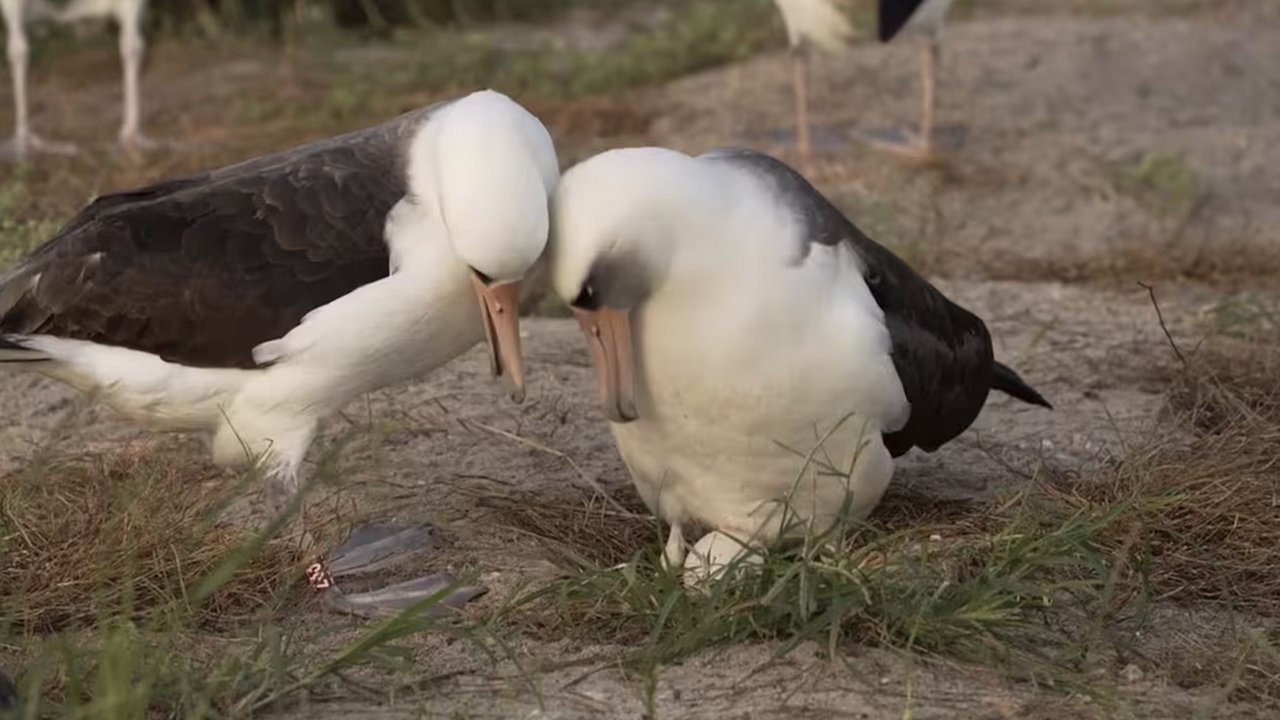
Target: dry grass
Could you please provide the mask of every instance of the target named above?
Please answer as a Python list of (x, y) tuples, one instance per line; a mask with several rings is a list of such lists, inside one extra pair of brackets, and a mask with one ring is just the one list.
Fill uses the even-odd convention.
[(632, 492), (615, 499), (624, 503), (622, 511), (584, 492), (580, 500), (563, 503), (548, 503), (540, 499), (518, 496), (491, 496), (480, 499), (480, 505), (494, 510), (496, 523), (528, 535), (541, 542), (549, 552), (604, 567), (627, 561), (659, 538), (659, 529), (654, 519), (643, 511)]
[(1171, 418), (1194, 431), (1191, 441), (1160, 439), (1133, 451), (1100, 480), (1078, 484), (1070, 493), (1075, 500), (1103, 504), (1148, 497), (1148, 515), (1143, 518), (1149, 547), (1149, 581), (1157, 596), (1187, 603), (1205, 602), (1280, 618), (1280, 479), (1280, 347), (1233, 343), (1231, 350), (1205, 349), (1190, 357), (1185, 368), (1175, 377), (1170, 390)]
[[(17, 674), (24, 716), (98, 719), (250, 717), (332, 697), (364, 697), (375, 703), (426, 695), (431, 689), (401, 641), (427, 631), (449, 632), (462, 641), (476, 638), (467, 628), (440, 623), (408, 611), (353, 632), (348, 623), (316, 624), (316, 603), (302, 581), (301, 557), (292, 543), (274, 539), (275, 523), (260, 533), (220, 520), (237, 497), (253, 490), (252, 475), (237, 483), (211, 469), (201, 446), (189, 441), (166, 439), (112, 449), (97, 456), (85, 455), (48, 460), (36, 455), (28, 469), (0, 479), (0, 542), (6, 561), (0, 568), (0, 663)], [(308, 521), (337, 513), (336, 503), (308, 503)]]
[(253, 537), (247, 530), (214, 522), (234, 491), (191, 446), (170, 441), (132, 445), (99, 454), (60, 458), (0, 479), (0, 528), (6, 562), (0, 569), (0, 600), (6, 620), (28, 632), (50, 632), (77, 625), (91, 625), (105, 617), (142, 617), (160, 610), (194, 611), (198, 624), (227, 625), (269, 606), (268, 600), (301, 588), (298, 553), (284, 542), (272, 542), (238, 568), (232, 577), (195, 607), (193, 595), (203, 580)]
[[(536, 594), (521, 621), (558, 637), (568, 630), (595, 642), (618, 642), (637, 648), (631, 662), (663, 664), (714, 645), (751, 639), (777, 639), (788, 645), (807, 639), (901, 646), (947, 656), (1010, 664), (1016, 673), (1074, 673), (1075, 679), (1119, 672), (1137, 652), (1145, 667), (1181, 686), (1205, 689), (1233, 700), (1280, 704), (1280, 576), (1280, 345), (1222, 341), (1190, 355), (1184, 369), (1168, 378), (1169, 411), (1162, 435), (1139, 445), (1095, 477), (1038, 480), (1018, 494), (989, 505), (890, 495), (867, 524), (852, 528), (842, 540), (818, 539), (803, 548), (771, 547), (760, 573), (713, 592), (709, 599), (691, 599), (658, 564), (662, 535), (647, 515), (618, 517), (584, 495), (580, 504), (494, 503), (504, 522), (546, 542), (567, 563), (564, 583)], [(1159, 620), (1170, 613), (1194, 613), (1201, 619), (1181, 631)], [(1135, 651), (1129, 639), (1139, 629), (1147, 647)]]

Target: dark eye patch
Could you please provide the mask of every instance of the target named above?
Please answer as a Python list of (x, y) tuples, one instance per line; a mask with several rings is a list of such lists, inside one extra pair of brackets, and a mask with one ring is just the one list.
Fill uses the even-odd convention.
[(580, 292), (577, 297), (571, 304), (575, 308), (586, 310), (595, 310), (599, 309), (600, 303), (600, 298), (589, 279), (588, 281), (584, 283)]

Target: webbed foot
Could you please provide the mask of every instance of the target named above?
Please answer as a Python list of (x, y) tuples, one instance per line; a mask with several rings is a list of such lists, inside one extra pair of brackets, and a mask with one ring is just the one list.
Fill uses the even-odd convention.
[(64, 156), (77, 155), (80, 149), (74, 144), (47, 140), (33, 133), (28, 133), (22, 136), (16, 136), (0, 144), (0, 159), (16, 161), (23, 161), (40, 154)]
[(728, 534), (718, 531), (711, 531), (693, 545), (684, 561), (684, 569), (682, 580), (686, 587), (699, 587), (705, 590), (711, 581), (723, 577), (728, 569), (741, 570), (750, 565), (760, 565), (763, 560), (761, 551), (750, 548)]
[(473, 599), (488, 591), (483, 587), (459, 586), (454, 578), (446, 573), (435, 573), (419, 578), (376, 588), (351, 592), (358, 583), (347, 582), (398, 566), (433, 548), (434, 542), (431, 525), (398, 526), (370, 524), (357, 527), (326, 559), (308, 568), (308, 578), (313, 587), (321, 592), (324, 606), (334, 612), (370, 618), (380, 618), (398, 614), (420, 603), (424, 604), (423, 614), (428, 617), (439, 617), (456, 611)]

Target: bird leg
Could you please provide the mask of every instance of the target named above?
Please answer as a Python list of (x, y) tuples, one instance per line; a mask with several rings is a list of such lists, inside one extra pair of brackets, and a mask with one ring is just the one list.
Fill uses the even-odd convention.
[(750, 564), (758, 564), (763, 560), (758, 553), (748, 554), (752, 552), (748, 546), (726, 533), (719, 531), (712, 531), (700, 539), (691, 549), (685, 559), (682, 581), (687, 587), (700, 587), (706, 589), (710, 581), (721, 577), (731, 567), (737, 568)]
[(922, 83), (922, 119), (920, 133), (917, 139), (917, 147), (921, 155), (927, 157), (933, 153), (933, 134), (937, 76), (937, 68), (940, 57), (940, 41), (932, 34), (923, 48), (921, 77)]
[(119, 138), (121, 145), (131, 153), (157, 147), (157, 143), (143, 134), (140, 128), (140, 74), (145, 48), (145, 42), (141, 33), (141, 3), (121, 3), (117, 16), (119, 27), (119, 45), (123, 74), (123, 115)]
[(358, 527), (325, 559), (311, 565), (307, 571), (308, 579), (313, 588), (320, 592), (324, 606), (333, 612), (371, 618), (389, 617), (416, 606), (422, 606), (420, 612), (429, 617), (439, 617), (456, 611), (473, 599), (487, 592), (484, 587), (459, 585), (449, 573), (434, 573), (415, 579), (354, 593), (343, 592), (337, 581), (357, 581), (361, 577), (399, 565), (433, 548), (432, 528), (428, 525), (397, 526), (369, 524)]
[[(370, 618), (389, 617), (418, 605), (425, 616), (434, 617), (456, 611), (471, 600), (488, 591), (483, 587), (459, 585), (448, 573), (433, 573), (414, 579), (378, 587), (366, 577), (400, 565), (434, 548), (432, 527), (422, 524), (405, 526), (366, 524), (355, 528), (345, 540), (325, 556), (308, 565), (306, 572), (308, 583), (320, 593), (323, 606), (332, 612)], [(289, 513), (300, 491), (296, 467), (286, 467), (270, 473), (265, 490), (265, 502), (273, 520)], [(300, 517), (300, 546), (307, 554), (319, 547), (303, 510)], [(363, 577), (365, 587), (349, 592)]]
[(919, 160), (929, 160), (935, 155), (934, 130), (937, 72), (941, 51), (939, 39), (936, 35), (931, 35), (922, 47), (921, 66), (921, 79), (922, 117), (919, 131), (904, 130), (892, 134), (906, 138), (891, 138), (878, 137), (872, 140), (872, 144), (881, 149)]
[(681, 523), (672, 523), (664, 550), (663, 561), (668, 570), (674, 570), (683, 567), (686, 559), (687, 547), (683, 534), (683, 529)]
[(809, 103), (809, 84), (810, 50), (807, 43), (802, 40), (791, 47), (795, 99), (796, 133), (797, 150), (802, 171), (807, 175), (812, 176), (813, 155), (808, 107)]
[[(266, 509), (266, 522), (269, 526), (293, 512), (293, 505), (300, 492), (300, 486), (296, 467), (270, 468), (263, 491), (263, 503)], [(298, 508), (299, 517), (296, 521), (290, 520), (286, 524), (298, 532), (289, 534), (303, 552), (309, 554), (315, 552), (318, 542), (309, 529), (306, 520), (305, 506)]]
[(7, 53), (13, 85), (15, 127), (12, 139), (0, 145), (0, 157), (21, 160), (40, 152), (65, 155), (75, 154), (76, 149), (73, 145), (46, 141), (31, 131), (29, 123), (28, 77), (29, 63), (29, 47), (25, 29), (23, 13), (23, 0), (0, 0), (0, 12), (3, 16), (7, 31)]

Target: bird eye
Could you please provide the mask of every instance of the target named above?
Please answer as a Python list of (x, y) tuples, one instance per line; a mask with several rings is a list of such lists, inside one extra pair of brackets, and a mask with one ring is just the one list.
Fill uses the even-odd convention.
[(575, 300), (571, 303), (573, 307), (585, 310), (594, 310), (598, 308), (599, 300), (597, 295), (591, 283), (588, 282), (583, 284), (580, 292)]

